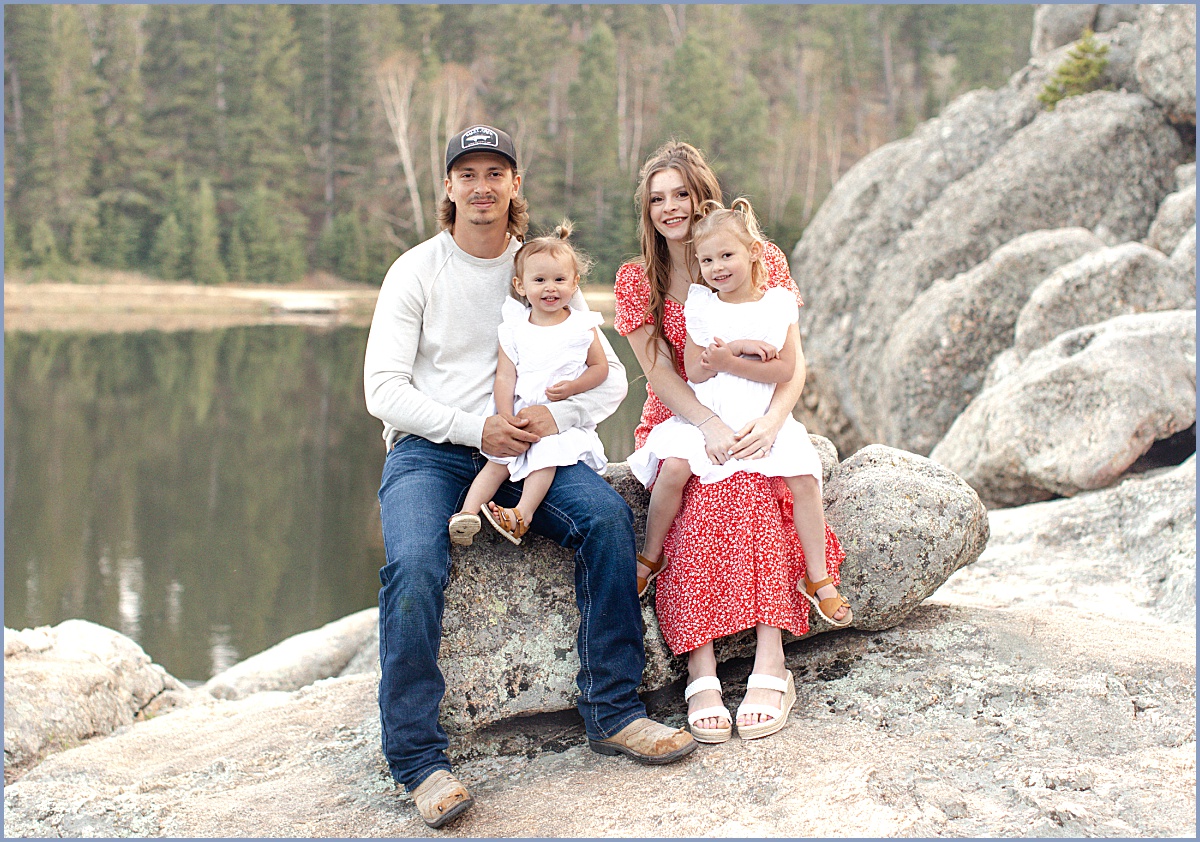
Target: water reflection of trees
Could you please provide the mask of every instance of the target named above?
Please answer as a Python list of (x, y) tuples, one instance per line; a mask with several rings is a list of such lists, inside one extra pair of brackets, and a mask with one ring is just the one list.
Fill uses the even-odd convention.
[(196, 333), (110, 335), (17, 334), (5, 339), (6, 440), (5, 555), (6, 625), (20, 627), (80, 616), (129, 632), (174, 674), (187, 678), (208, 677), (224, 626), (227, 647), (242, 658), (296, 633), (374, 603), (381, 550), (374, 496), (382, 451), (378, 425), (364, 410), (361, 383), (364, 331), (263, 327)]
[[(5, 623), (16, 629), (82, 617), (119, 630), (138, 640), (154, 659), (180, 678), (198, 679), (287, 637), (375, 603), (382, 552), (375, 495), (383, 451), (379, 423), (366, 413), (361, 384), (365, 329), (325, 331), (275, 326), (200, 332), (120, 334), (16, 333), (5, 338)], [(611, 460), (625, 459), (644, 397), (644, 381), (627, 344), (609, 333), (634, 382), (624, 406), (599, 430)]]

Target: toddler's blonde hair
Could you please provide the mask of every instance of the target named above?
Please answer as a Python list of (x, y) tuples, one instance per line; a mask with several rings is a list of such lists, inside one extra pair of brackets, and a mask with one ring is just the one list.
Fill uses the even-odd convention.
[[(581, 284), (595, 262), (591, 258), (568, 242), (574, 229), (573, 224), (569, 219), (563, 219), (555, 228), (552, 233), (531, 239), (523, 243), (514, 256), (514, 278), (522, 278), (527, 258), (539, 253), (548, 253), (559, 259), (568, 258)], [(515, 286), (510, 284), (510, 295), (528, 306), (528, 300), (516, 292)]]
[[(748, 250), (755, 242), (764, 249), (767, 241), (762, 232), (749, 200), (738, 196), (727, 209), (719, 200), (710, 199), (703, 202), (698, 209), (699, 219), (692, 224), (691, 241), (693, 252), (700, 242), (720, 231), (730, 231)], [(751, 280), (757, 290), (766, 289), (768, 274), (761, 256), (751, 264)]]

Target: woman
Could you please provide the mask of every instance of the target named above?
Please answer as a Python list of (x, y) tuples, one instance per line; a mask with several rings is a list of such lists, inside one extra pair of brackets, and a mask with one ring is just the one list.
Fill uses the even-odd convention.
[[(809, 601), (795, 588), (805, 567), (792, 524), (790, 495), (781, 480), (740, 472), (723, 481), (705, 485), (692, 478), (682, 489), (683, 506), (664, 542), (661, 559), (647, 558), (651, 565), (639, 564), (639, 577), (647, 580), (666, 559), (656, 590), (656, 608), (665, 639), (675, 654), (688, 653), (689, 717), (694, 731), (713, 743), (728, 738), (732, 726), (717, 679), (713, 640), (754, 626), (757, 638), (753, 677), (736, 722), (743, 737), (767, 735), (783, 727), (795, 694), (784, 661), (781, 628), (798, 635), (808, 632)], [(710, 459), (720, 464), (730, 458), (750, 458), (769, 451), (782, 424), (798, 400), (804, 378), (779, 385), (767, 413), (739, 432), (729, 428), (695, 397), (683, 374), (684, 321), (683, 303), (700, 274), (689, 241), (694, 212), (706, 200), (722, 198), (716, 176), (696, 148), (673, 140), (654, 153), (642, 168), (638, 189), (642, 259), (622, 266), (616, 278), (616, 330), (627, 337), (647, 377), (647, 398), (634, 441), (640, 448), (652, 428), (674, 414), (700, 427)], [(769, 243), (763, 255), (771, 286), (784, 286), (800, 298), (781, 250)], [(844, 554), (833, 533), (826, 529), (826, 566), (835, 581)], [(832, 583), (817, 592), (822, 599), (837, 593)], [(744, 516), (724, 520), (720, 513), (736, 508)], [(842, 621), (847, 611), (840, 608), (833, 618)]]

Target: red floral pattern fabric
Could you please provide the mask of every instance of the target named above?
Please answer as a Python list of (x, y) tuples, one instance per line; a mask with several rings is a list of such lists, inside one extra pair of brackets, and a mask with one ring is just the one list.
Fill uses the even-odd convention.
[[(663, 546), (669, 565), (656, 580), (656, 608), (661, 629), (672, 652), (678, 655), (717, 639), (764, 623), (800, 635), (807, 634), (810, 603), (795, 588), (805, 569), (804, 555), (793, 525), (791, 495), (782, 479), (740, 472), (723, 481), (703, 486), (694, 476), (685, 487), (681, 509)], [(623, 337), (654, 320), (647, 311), (650, 290), (642, 265), (628, 262), (618, 270), (615, 286), (616, 308), (615, 327)], [(685, 327), (683, 306), (668, 298), (664, 312), (664, 332), (682, 371)], [(647, 397), (634, 438), (639, 448), (652, 428), (673, 414), (647, 384)], [(782, 250), (770, 243), (763, 254), (771, 286), (791, 288), (802, 305)], [(837, 536), (826, 526), (826, 568), (839, 584), (839, 569), (845, 557)]]

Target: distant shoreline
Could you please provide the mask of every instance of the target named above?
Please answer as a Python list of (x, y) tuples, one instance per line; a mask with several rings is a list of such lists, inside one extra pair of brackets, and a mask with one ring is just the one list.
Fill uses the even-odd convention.
[[(66, 331), (71, 332), (121, 332), (199, 330), (258, 324), (294, 324), (320, 327), (369, 326), (379, 289), (365, 284), (351, 284), (315, 274), (298, 285), (230, 285), (210, 286), (158, 280), (132, 273), (110, 272), (91, 276), (78, 283), (30, 281), (20, 273), (7, 273), (4, 282), (4, 332)], [(615, 306), (611, 288), (584, 289), (590, 307), (604, 314), (606, 324), (612, 324)]]

